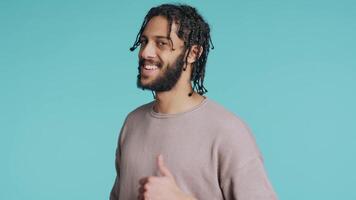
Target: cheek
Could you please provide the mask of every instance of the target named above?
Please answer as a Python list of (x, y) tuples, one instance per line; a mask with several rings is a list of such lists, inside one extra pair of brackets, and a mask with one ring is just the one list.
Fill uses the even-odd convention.
[(160, 60), (163, 65), (171, 65), (176, 62), (177, 57), (173, 55), (164, 55), (166, 56), (162, 56), (161, 55)]

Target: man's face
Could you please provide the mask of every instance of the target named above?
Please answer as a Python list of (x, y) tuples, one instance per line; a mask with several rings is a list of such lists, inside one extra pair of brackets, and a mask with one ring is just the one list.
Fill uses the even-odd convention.
[(141, 45), (139, 53), (139, 73), (137, 79), (137, 86), (143, 89), (147, 89), (155, 91), (169, 91), (175, 86), (181, 75), (184, 64), (185, 56), (183, 49), (184, 43), (176, 34), (177, 27), (175, 23), (173, 23), (170, 35), (172, 42), (167, 38), (168, 28), (168, 22), (166, 18), (161, 16), (155, 16), (147, 24), (140, 39)]

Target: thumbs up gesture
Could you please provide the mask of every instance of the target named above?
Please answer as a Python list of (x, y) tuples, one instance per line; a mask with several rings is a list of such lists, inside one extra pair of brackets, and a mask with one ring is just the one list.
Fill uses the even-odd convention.
[(160, 153), (157, 160), (157, 163), (160, 175), (161, 176), (151, 176), (140, 179), (139, 184), (140, 183), (138, 200), (183, 200), (194, 199), (183, 193), (177, 185), (173, 175), (170, 171), (166, 166), (163, 159), (163, 157)]

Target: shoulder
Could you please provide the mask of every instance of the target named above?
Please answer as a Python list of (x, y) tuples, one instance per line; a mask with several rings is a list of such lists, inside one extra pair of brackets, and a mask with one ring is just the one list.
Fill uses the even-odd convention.
[(154, 101), (151, 101), (151, 102), (144, 104), (136, 108), (130, 112), (128, 113), (126, 118), (125, 123), (127, 123), (131, 121), (135, 121), (139, 118), (144, 116), (151, 111)]
[(210, 117), (209, 118), (215, 122), (214, 124), (219, 128), (224, 129), (233, 129), (238, 130), (249, 129), (248, 125), (247, 124), (241, 117), (225, 108), (225, 107), (214, 101), (210, 99), (208, 99), (208, 105), (206, 111), (206, 115)]
[(247, 123), (240, 117), (214, 101), (210, 100), (209, 105), (207, 109), (209, 113), (209, 126), (214, 130), (215, 138), (216, 145), (225, 152), (233, 151), (231, 150), (235, 149), (238, 153), (247, 153), (247, 151), (249, 155), (258, 155), (259, 151), (254, 137), (252, 131)]
[(126, 132), (130, 132), (128, 131), (137, 124), (138, 121), (142, 121), (142, 117), (143, 117), (148, 113), (149, 113), (151, 108), (153, 104), (153, 100), (152, 102), (147, 103), (136, 108), (127, 114), (127, 115), (121, 129), (120, 134), (120, 142), (123, 143), (123, 141), (126, 136)]

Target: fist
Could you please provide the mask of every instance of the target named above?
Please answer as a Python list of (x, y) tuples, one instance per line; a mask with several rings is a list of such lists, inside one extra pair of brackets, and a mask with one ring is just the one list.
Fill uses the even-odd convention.
[(140, 185), (138, 193), (139, 193), (138, 200), (184, 200), (189, 199), (187, 195), (183, 193), (177, 185), (173, 176), (169, 169), (165, 166), (162, 155), (159, 155), (157, 161), (158, 168), (161, 176), (151, 176), (140, 179), (139, 183)]

